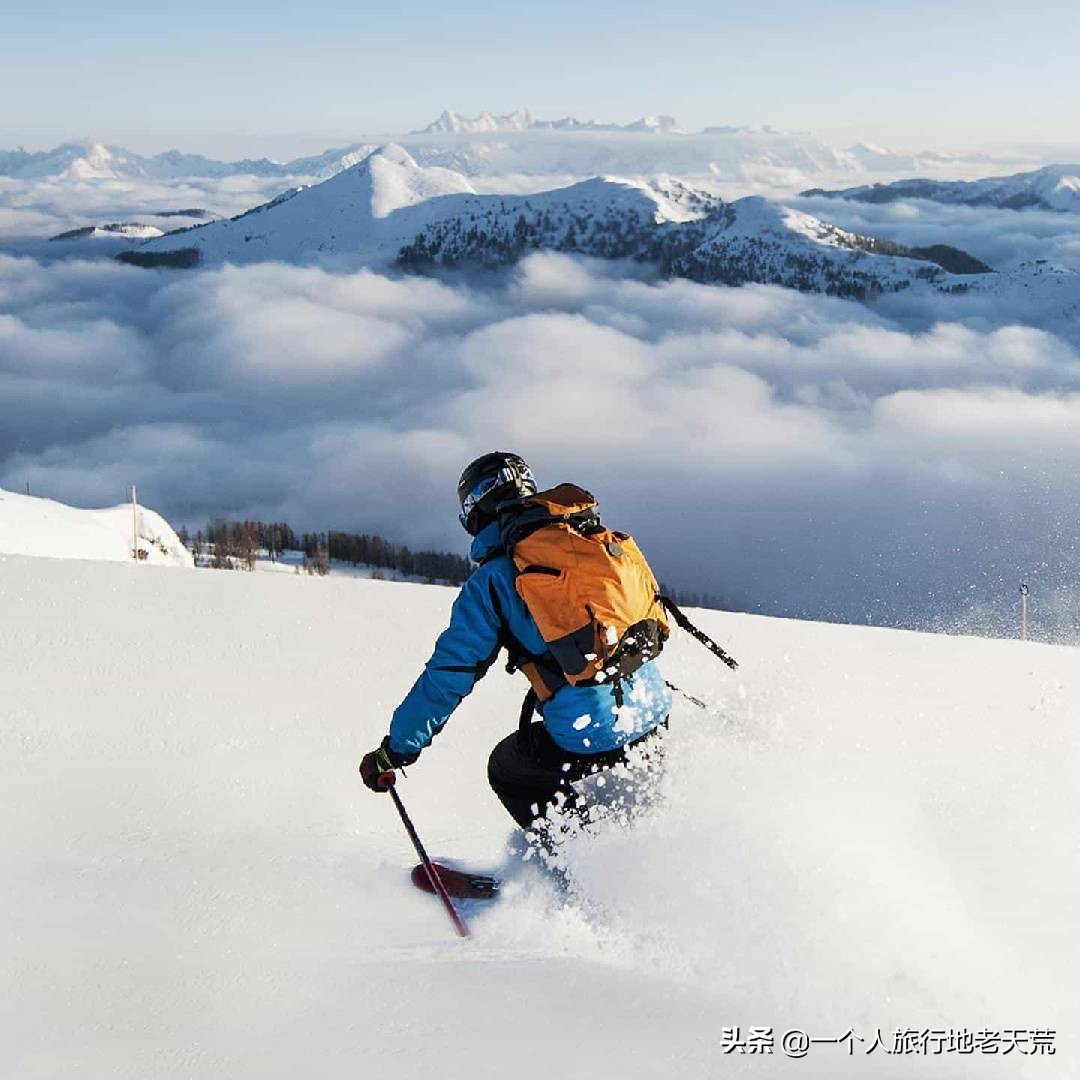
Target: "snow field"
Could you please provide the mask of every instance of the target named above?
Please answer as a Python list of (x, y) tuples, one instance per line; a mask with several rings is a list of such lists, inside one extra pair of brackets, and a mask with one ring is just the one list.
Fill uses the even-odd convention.
[[(579, 889), (568, 897), (508, 850), (513, 827), (484, 784), (486, 753), (515, 724), (522, 686), (495, 667), (399, 788), (432, 855), (507, 874), (504, 896), (494, 907), (469, 909), (475, 937), (458, 941), (435, 901), (407, 884), (413, 854), (389, 801), (366, 792), (355, 773), (360, 756), (376, 744), (445, 621), (454, 590), (409, 584), (277, 574), (168, 574), (155, 567), (0, 556), (0, 768), (2, 915), (10, 947), (0, 990), (0, 1073), (22, 1077), (291, 1077), (353, 1073), (402, 1077), (904, 1076), (1075, 1076), (1080, 979), (1074, 917), (1080, 895), (1076, 841), (1079, 689), (1074, 649), (699, 612), (695, 618), (742, 662), (734, 676), (691, 640), (678, 639), (663, 656), (668, 677), (708, 701), (708, 713), (682, 700), (674, 709), (661, 803), (629, 830), (610, 823), (565, 852)], [(800, 1027), (816, 1038), (905, 1027), (1058, 1028), (1056, 1056), (889, 1057), (820, 1044), (803, 1060), (722, 1054), (722, 1027)]]
[(57, 558), (117, 561), (133, 561), (134, 535), (137, 527), (140, 549), (146, 552), (145, 564), (192, 567), (194, 561), (166, 520), (152, 510), (139, 506), (134, 515), (130, 503), (97, 510), (78, 509), (52, 500), (0, 490), (0, 553), (32, 555)]

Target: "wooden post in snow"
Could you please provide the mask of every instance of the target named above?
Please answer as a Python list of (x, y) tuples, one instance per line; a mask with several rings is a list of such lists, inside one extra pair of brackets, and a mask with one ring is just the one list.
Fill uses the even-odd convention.
[(1028, 601), (1029, 589), (1026, 583), (1020, 584), (1021, 602), (1021, 636), (1022, 640), (1028, 640)]
[(131, 484), (131, 499), (133, 518), (133, 559), (137, 562), (139, 558), (138, 525), (137, 510), (138, 510), (136, 488), (135, 484)]

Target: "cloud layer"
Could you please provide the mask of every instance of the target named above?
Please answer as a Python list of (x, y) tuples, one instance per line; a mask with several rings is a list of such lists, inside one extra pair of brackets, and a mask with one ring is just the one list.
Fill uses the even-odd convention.
[(265, 265), (182, 274), (146, 272), (102, 261), (52, 263), (0, 256), (0, 486), (32, 490), (81, 505), (116, 502), (130, 481), (176, 524), (199, 525), (210, 513), (288, 519), (298, 528), (370, 528), (414, 544), (462, 545), (453, 493), (457, 472), (471, 456), (497, 446), (525, 453), (545, 480), (573, 479), (599, 494), (608, 520), (639, 535), (662, 576), (678, 587), (716, 592), (738, 607), (784, 614), (942, 627), (1012, 628), (1018, 582), (1030, 577), (1041, 627), (1069, 634), (1076, 623), (1076, 524), (1080, 503), (1080, 358), (1067, 340), (983, 312), (963, 326), (927, 310), (908, 316), (767, 287), (731, 289), (642, 280), (620, 267), (541, 253), (505, 276), (467, 284)]
[(0, 176), (0, 248), (32, 248), (53, 257), (57, 249), (41, 246), (40, 241), (64, 231), (90, 224), (137, 221), (151, 223), (164, 230), (191, 223), (191, 219), (171, 219), (154, 216), (158, 211), (199, 208), (221, 215), (234, 215), (270, 199), (291, 186), (312, 181), (312, 177), (281, 178), (240, 175), (217, 179), (192, 179), (171, 182), (125, 178), (80, 180), (68, 177), (29, 180)]
[(1080, 214), (1035, 210), (1013, 211), (990, 208), (938, 204), (928, 200), (914, 199), (885, 204), (862, 203), (850, 200), (815, 197), (793, 201), (809, 213), (853, 231), (894, 240), (913, 246), (946, 243), (967, 251), (998, 269), (1004, 269), (1026, 260), (1047, 259), (1080, 272)]

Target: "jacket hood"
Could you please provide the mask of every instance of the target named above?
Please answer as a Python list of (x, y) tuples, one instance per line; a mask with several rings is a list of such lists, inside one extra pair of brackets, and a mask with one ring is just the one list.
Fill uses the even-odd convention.
[(472, 562), (479, 564), (496, 551), (502, 547), (500, 526), (498, 520), (487, 525), (473, 540), (470, 549), (470, 558)]

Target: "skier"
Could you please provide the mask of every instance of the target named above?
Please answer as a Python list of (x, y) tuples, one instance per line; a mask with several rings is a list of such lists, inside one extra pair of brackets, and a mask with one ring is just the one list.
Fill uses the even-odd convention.
[[(552, 805), (571, 813), (585, 812), (574, 783), (591, 774), (626, 761), (628, 749), (654, 737), (667, 718), (672, 696), (652, 656), (659, 650), (668, 631), (663, 614), (650, 610), (650, 617), (635, 623), (603, 671), (590, 643), (577, 652), (579, 675), (566, 675), (568, 640), (587, 632), (592, 642), (592, 624), (559, 641), (541, 631), (534, 612), (522, 597), (519, 575), (531, 582), (551, 582), (551, 567), (514, 565), (526, 541), (515, 546), (515, 537), (537, 536), (545, 496), (579, 499), (562, 517), (543, 521), (571, 522), (556, 539), (567, 540), (568, 533), (601, 536), (604, 559), (643, 568), (634, 578), (652, 593), (643, 602), (650, 605), (657, 601), (655, 580), (630, 537), (602, 529), (589, 494), (568, 484), (541, 494), (528, 464), (516, 454), (493, 451), (468, 464), (458, 483), (461, 525), (473, 536), (470, 556), (476, 567), (453, 604), (450, 625), (440, 636), (422, 674), (392, 716), (388, 734), (360, 763), (361, 779), (370, 790), (383, 793), (394, 781), (394, 770), (413, 764), (505, 647), (511, 655), (508, 670), (521, 670), (531, 682), (518, 730), (502, 739), (489, 755), (488, 778), (491, 788), (519, 827), (544, 831), (543, 821)], [(607, 627), (608, 643), (616, 642), (615, 632)], [(531, 720), (535, 709), (542, 719)]]

